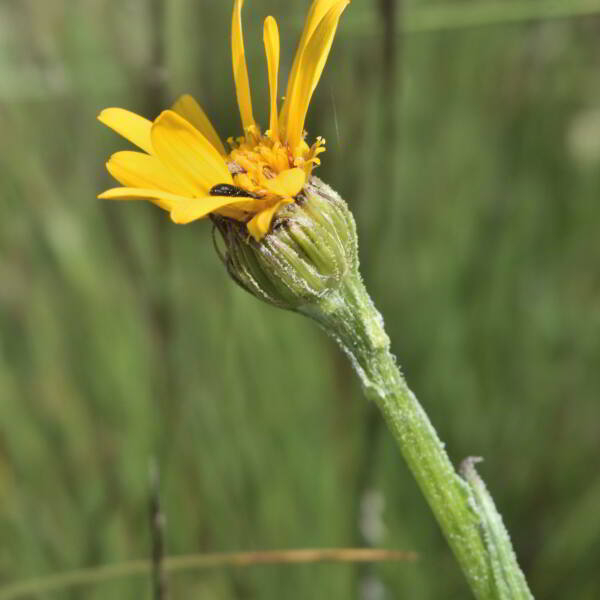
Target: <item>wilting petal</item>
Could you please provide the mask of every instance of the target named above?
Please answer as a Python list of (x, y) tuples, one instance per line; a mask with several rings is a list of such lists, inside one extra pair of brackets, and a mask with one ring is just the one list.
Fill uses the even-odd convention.
[(173, 222), (180, 224), (185, 224), (204, 217), (222, 207), (238, 202), (239, 198), (227, 196), (207, 196), (200, 198), (187, 198), (173, 206), (171, 210), (171, 218)]
[(304, 170), (300, 168), (294, 168), (283, 171), (273, 179), (268, 179), (262, 183), (267, 190), (273, 194), (284, 197), (294, 197), (300, 192), (306, 181), (306, 174)]
[(246, 62), (241, 19), (241, 11), (245, 0), (235, 0), (233, 12), (231, 40), (232, 42), (232, 55), (233, 71), (238, 102), (241, 117), (244, 130), (251, 126), (255, 125), (252, 110), (252, 105), (250, 87)]
[(179, 97), (171, 109), (179, 114), (203, 134), (214, 147), (218, 150), (221, 155), (225, 156), (226, 152), (219, 136), (213, 126), (210, 120), (206, 115), (200, 106), (192, 96), (186, 94)]
[(217, 183), (233, 184), (230, 173), (223, 158), (211, 143), (195, 128), (185, 119), (171, 110), (165, 110), (154, 122), (151, 132), (152, 144), (156, 154), (163, 164), (176, 175), (196, 190), (196, 195), (205, 195)]
[(330, 9), (312, 34), (302, 54), (289, 102), (286, 127), (286, 140), (293, 152), (301, 141), (306, 115), (311, 98), (324, 68), (333, 40), (341, 14), (345, 8), (349, 4), (349, 0), (344, 0), (336, 3), (334, 7)]
[(247, 224), (247, 229), (256, 241), (260, 241), (268, 232), (273, 218), (278, 209), (282, 206), (293, 202), (293, 198), (284, 198), (271, 207), (260, 212), (253, 217)]
[(277, 100), (278, 75), (280, 56), (280, 39), (277, 24), (274, 18), (270, 16), (264, 22), (263, 40), (264, 42), (268, 71), (270, 96), (270, 125), (271, 139), (275, 140), (279, 140), (278, 124)]
[(165, 191), (184, 196), (193, 195), (193, 189), (177, 178), (163, 165), (157, 157), (139, 152), (128, 151), (114, 153), (106, 164), (107, 169), (111, 175), (126, 187), (134, 187), (148, 189), (156, 188)]
[(150, 154), (153, 153), (150, 133), (152, 122), (136, 114), (121, 108), (108, 108), (101, 111), (97, 118), (102, 123), (112, 129), (137, 146)]

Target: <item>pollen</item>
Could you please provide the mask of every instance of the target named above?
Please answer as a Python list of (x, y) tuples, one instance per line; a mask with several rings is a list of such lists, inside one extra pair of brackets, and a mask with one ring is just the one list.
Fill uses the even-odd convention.
[(309, 177), (314, 167), (320, 164), (319, 154), (325, 151), (325, 140), (319, 136), (313, 145), (309, 147), (303, 140), (299, 146), (295, 155), (289, 147), (277, 139), (273, 140), (270, 129), (263, 135), (258, 134), (257, 128), (253, 127), (251, 132), (245, 137), (231, 138), (227, 139), (231, 150), (226, 160), (234, 181), (235, 185), (261, 198), (267, 199), (271, 196), (278, 196), (269, 191), (273, 180), (286, 171), (293, 169), (299, 169), (304, 173), (305, 179)]

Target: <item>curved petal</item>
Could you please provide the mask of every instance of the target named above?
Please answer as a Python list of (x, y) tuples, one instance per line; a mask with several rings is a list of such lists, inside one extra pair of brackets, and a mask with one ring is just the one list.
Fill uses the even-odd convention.
[(197, 195), (205, 195), (217, 183), (234, 184), (231, 175), (223, 158), (209, 141), (185, 119), (171, 110), (166, 110), (157, 118), (152, 127), (151, 134), (152, 144), (156, 154), (165, 166), (194, 189)]
[(292, 93), (288, 99), (289, 103), (286, 126), (286, 140), (293, 152), (301, 140), (306, 116), (310, 100), (322, 73), (333, 42), (334, 37), (341, 14), (348, 4), (349, 0), (338, 1), (328, 12), (319, 24), (310, 38), (302, 54), (299, 64)]
[(286, 90), (284, 103), (282, 107), (280, 119), (280, 125), (283, 125), (287, 120), (287, 115), (289, 108), (289, 99), (292, 94), (295, 83), (301, 57), (310, 38), (328, 11), (336, 5), (341, 3), (343, 0), (314, 0), (308, 13), (306, 18), (304, 28), (295, 55), (291, 70), (288, 79)]
[(278, 75), (280, 56), (280, 38), (277, 24), (274, 18), (270, 16), (265, 19), (264, 25), (263, 38), (265, 49), (268, 70), (270, 97), (270, 126), (271, 138), (276, 141), (279, 141), (277, 103), (277, 95)]
[(111, 175), (126, 187), (135, 187), (147, 189), (157, 189), (185, 196), (193, 195), (193, 189), (177, 178), (169, 171), (165, 167), (157, 157), (140, 152), (128, 151), (121, 151), (112, 155), (106, 165), (107, 169)]
[(236, 203), (240, 199), (235, 197), (225, 196), (208, 196), (200, 198), (187, 198), (173, 206), (171, 210), (171, 218), (173, 222), (180, 224), (185, 224), (204, 217), (220, 208)]
[(186, 94), (179, 97), (177, 101), (173, 104), (172, 109), (190, 123), (204, 135), (219, 152), (221, 155), (225, 156), (226, 152), (219, 136), (213, 126), (210, 120), (196, 101), (191, 95)]
[(255, 125), (252, 110), (252, 105), (250, 87), (246, 62), (241, 19), (241, 11), (245, 0), (235, 0), (233, 12), (231, 40), (232, 44), (232, 57), (233, 69), (237, 98), (244, 130), (251, 126)]
[(124, 187), (110, 189), (98, 195), (99, 199), (124, 200), (148, 200), (166, 210), (171, 210), (177, 204), (189, 200), (189, 198), (155, 189), (148, 189)]
[(249, 232), (256, 241), (260, 241), (268, 232), (276, 212), (283, 205), (294, 202), (292, 198), (284, 198), (269, 208), (255, 215), (247, 224), (247, 228)]
[(152, 126), (152, 122), (132, 112), (119, 108), (108, 108), (101, 111), (97, 118), (101, 122), (143, 150), (151, 154), (153, 153), (150, 135), (150, 131)]
[(294, 168), (283, 171), (274, 178), (261, 182), (264, 187), (270, 192), (279, 196), (286, 197), (286, 196), (293, 197), (299, 193), (304, 185), (306, 180), (306, 174), (304, 170), (300, 168)]

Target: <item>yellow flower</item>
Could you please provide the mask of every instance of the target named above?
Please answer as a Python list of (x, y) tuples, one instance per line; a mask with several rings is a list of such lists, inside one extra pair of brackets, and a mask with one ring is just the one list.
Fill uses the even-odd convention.
[(319, 137), (310, 147), (305, 140), (304, 124), (310, 100), (319, 80), (329, 53), (341, 14), (351, 0), (314, 0), (307, 17), (288, 81), (285, 97), (281, 111), (277, 112), (277, 87), (280, 47), (278, 27), (274, 17), (266, 17), (263, 36), (268, 70), (270, 94), (270, 127), (263, 134), (253, 116), (250, 88), (245, 56), (241, 19), (243, 0), (234, 0), (231, 41), (234, 79), (244, 135), (235, 139), (229, 137), (230, 152), (226, 150), (210, 121), (196, 101), (190, 95), (184, 95), (168, 110), (163, 111), (153, 122), (121, 108), (107, 108), (97, 118), (145, 152), (126, 151), (116, 152), (107, 163), (107, 169), (124, 187), (112, 188), (101, 194), (100, 198), (128, 200), (146, 199), (168, 211), (174, 223), (188, 223), (212, 213), (247, 223), (248, 232), (258, 241), (268, 233), (273, 217), (280, 206), (293, 202), (304, 186), (314, 167), (320, 163), (318, 155), (325, 151), (325, 141)]

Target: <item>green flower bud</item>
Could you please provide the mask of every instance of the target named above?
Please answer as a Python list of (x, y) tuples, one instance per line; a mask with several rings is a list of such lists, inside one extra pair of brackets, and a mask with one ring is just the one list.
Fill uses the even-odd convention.
[(281, 208), (273, 221), (270, 232), (258, 242), (249, 235), (245, 224), (222, 216), (213, 216), (213, 220), (223, 239), (226, 250), (220, 253), (230, 275), (239, 285), (260, 299), (279, 307), (297, 311), (321, 300), (330, 293), (338, 290), (345, 277), (356, 272), (358, 267), (357, 240), (355, 222), (344, 200), (334, 190), (312, 175), (294, 202)]

